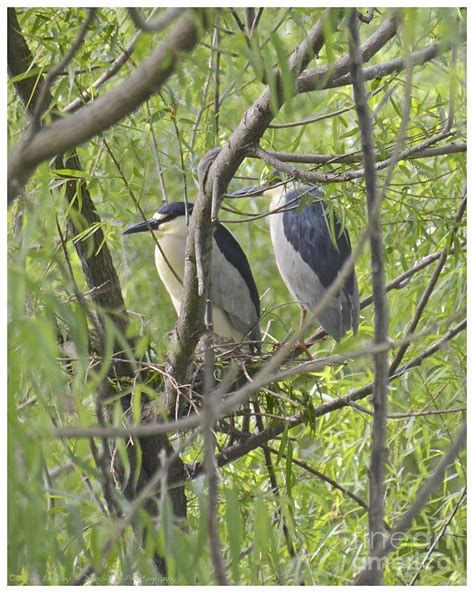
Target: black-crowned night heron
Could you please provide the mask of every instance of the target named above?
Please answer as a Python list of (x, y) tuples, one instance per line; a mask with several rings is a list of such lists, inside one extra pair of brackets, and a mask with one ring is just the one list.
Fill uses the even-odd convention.
[[(269, 216), (272, 243), (279, 271), (290, 292), (305, 310), (312, 311), (319, 305), (327, 289), (337, 277), (345, 262), (352, 252), (348, 233), (341, 225), (334, 212), (330, 212), (320, 189), (313, 185), (302, 185), (296, 182), (278, 183), (280, 176), (274, 172), (270, 183), (260, 186), (256, 186), (235, 192), (231, 195), (264, 195), (271, 198), (270, 210), (281, 209)], [(356, 275), (353, 269), (336, 297), (333, 297), (317, 318), (327, 333), (339, 341), (351, 327), (355, 335), (358, 329), (360, 308)], [(331, 236), (331, 223), (333, 228), (333, 236)]]
[[(221, 337), (238, 342), (249, 340), (252, 347), (259, 347), (261, 336), (259, 321), (260, 317), (260, 307), (258, 291), (247, 259), (237, 240), (225, 226), (219, 223), (214, 226), (213, 237), (211, 279), (210, 289), (214, 332)], [(170, 296), (179, 316), (184, 272), (186, 238), (187, 234), (186, 219), (186, 210), (184, 202), (174, 202), (166, 205), (159, 209), (150, 220), (141, 222), (126, 229), (123, 234), (129, 234), (153, 230), (159, 246), (155, 246), (155, 262), (158, 273)], [(188, 203), (188, 214), (192, 212), (193, 204)]]

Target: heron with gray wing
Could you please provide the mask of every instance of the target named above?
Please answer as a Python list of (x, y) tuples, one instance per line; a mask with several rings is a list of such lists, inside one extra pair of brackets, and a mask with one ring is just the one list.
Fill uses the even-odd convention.
[[(236, 239), (224, 225), (217, 223), (214, 227), (213, 234), (210, 291), (214, 332), (221, 337), (238, 342), (248, 340), (253, 348), (259, 348), (261, 339), (260, 324), (260, 305), (258, 291), (246, 256)], [(187, 230), (186, 219), (186, 206), (184, 202), (174, 202), (166, 205), (159, 209), (150, 220), (140, 222), (126, 229), (124, 234), (154, 231), (157, 242), (155, 249), (155, 262), (158, 273), (167, 290), (178, 315), (180, 311), (184, 271)], [(188, 213), (192, 214), (193, 204), (188, 202)]]
[[(278, 268), (282, 278), (290, 292), (302, 307), (303, 311), (312, 311), (317, 308), (328, 288), (338, 276), (346, 260), (351, 255), (351, 246), (348, 232), (341, 224), (334, 212), (330, 212), (322, 191), (313, 184), (303, 185), (297, 182), (279, 182), (281, 176), (276, 172), (272, 175), (271, 182), (261, 186), (256, 186), (235, 192), (231, 195), (263, 195), (271, 199), (270, 210), (270, 224), (271, 238)], [(358, 331), (360, 307), (356, 274), (353, 268), (339, 292), (316, 317), (326, 332), (338, 341), (351, 329), (355, 335)]]

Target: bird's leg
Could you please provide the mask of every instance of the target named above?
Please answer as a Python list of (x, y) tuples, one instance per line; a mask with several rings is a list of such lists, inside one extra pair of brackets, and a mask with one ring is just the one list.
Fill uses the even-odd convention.
[(307, 311), (305, 307), (301, 306), (300, 307), (300, 330), (303, 326), (307, 315)]
[[(295, 349), (301, 350), (305, 353), (309, 360), (313, 360), (313, 358), (303, 337), (302, 337), (295, 346)], [(307, 315), (307, 311), (305, 307), (301, 306), (300, 317), (300, 330), (304, 325)]]

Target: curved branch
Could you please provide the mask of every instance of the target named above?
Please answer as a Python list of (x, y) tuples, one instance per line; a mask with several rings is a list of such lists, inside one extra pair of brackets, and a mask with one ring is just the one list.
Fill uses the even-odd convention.
[[(365, 81), (379, 79), (388, 75), (401, 72), (406, 68), (406, 57), (401, 57), (385, 63), (365, 68), (362, 70), (363, 76)], [(413, 52), (409, 58), (411, 58), (413, 66), (421, 66), (437, 57), (450, 49), (451, 45), (445, 40), (426, 47), (420, 50)], [(324, 87), (326, 89), (339, 87), (351, 84), (350, 75), (345, 75), (339, 78), (330, 80)], [(309, 87), (304, 89), (304, 91), (317, 90), (306, 83)]]
[(136, 8), (129, 8), (128, 11), (136, 27), (143, 31), (143, 32), (154, 33), (161, 31), (165, 28), (183, 12), (183, 8), (176, 7), (166, 9), (164, 13), (160, 14), (154, 21), (144, 19), (141, 14), (140, 9)]

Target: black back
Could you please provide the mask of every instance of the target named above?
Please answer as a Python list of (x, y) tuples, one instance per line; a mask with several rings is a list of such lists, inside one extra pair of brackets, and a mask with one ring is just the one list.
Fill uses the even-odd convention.
[[(285, 203), (291, 202), (292, 207), (299, 205), (302, 199), (309, 195), (317, 199), (300, 208), (293, 209), (283, 212), (283, 224), (285, 235), (289, 242), (316, 274), (321, 282), (326, 288), (333, 282), (344, 263), (351, 253), (350, 239), (346, 230), (342, 230), (342, 226), (334, 213), (330, 213), (327, 205), (322, 199), (322, 193), (315, 185), (307, 185), (287, 192), (285, 196)], [(352, 273), (345, 282), (345, 289), (351, 295), (354, 291), (354, 273)], [(334, 244), (329, 230), (330, 216), (334, 216), (334, 226), (337, 249)]]

